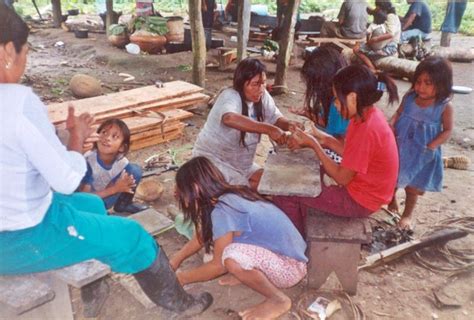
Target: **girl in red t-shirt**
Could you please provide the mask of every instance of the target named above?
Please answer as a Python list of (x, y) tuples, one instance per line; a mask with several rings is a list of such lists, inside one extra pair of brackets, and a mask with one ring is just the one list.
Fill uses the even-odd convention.
[[(349, 66), (336, 73), (333, 82), (333, 89), (336, 107), (343, 117), (350, 120), (345, 143), (317, 129), (313, 126), (311, 135), (297, 128), (292, 129), (292, 134), (287, 143), (290, 149), (312, 148), (321, 162), (321, 177), (326, 174), (335, 181), (337, 185), (326, 185), (323, 178), (321, 194), (316, 198), (304, 197), (274, 197), (274, 201), (289, 217), (300, 231), (304, 235), (306, 208), (314, 208), (320, 211), (340, 216), (353, 217), (362, 217), (367, 216), (379, 209), (382, 205), (390, 202), (397, 179), (399, 158), (394, 135), (383, 114), (374, 104), (382, 97), (384, 91), (388, 92), (390, 104), (398, 99), (397, 89), (392, 79), (383, 73), (376, 76), (367, 68), (363, 66)], [(322, 147), (328, 148), (342, 155), (343, 160), (340, 165), (327, 156)]]

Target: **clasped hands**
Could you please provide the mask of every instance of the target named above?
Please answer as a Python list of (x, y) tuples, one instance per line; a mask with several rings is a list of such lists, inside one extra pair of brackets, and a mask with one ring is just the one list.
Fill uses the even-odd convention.
[(327, 135), (316, 127), (312, 122), (311, 125), (311, 131), (309, 132), (304, 131), (304, 127), (303, 124), (296, 122), (291, 122), (289, 127), (289, 131), (284, 131), (278, 128), (278, 132), (276, 129), (274, 134), (270, 134), (270, 138), (276, 142), (280, 145), (286, 145), (290, 150), (294, 150), (303, 148), (310, 147), (316, 143), (322, 143)]

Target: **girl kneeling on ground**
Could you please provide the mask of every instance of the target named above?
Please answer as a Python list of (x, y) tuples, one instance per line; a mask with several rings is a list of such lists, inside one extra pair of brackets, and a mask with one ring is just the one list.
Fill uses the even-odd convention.
[[(308, 208), (314, 208), (327, 213), (340, 216), (355, 217), (365, 217), (377, 211), (382, 205), (390, 202), (397, 179), (399, 159), (394, 135), (383, 114), (374, 104), (382, 97), (384, 91), (388, 91), (390, 103), (398, 98), (397, 89), (393, 81), (386, 75), (382, 73), (377, 76), (364, 66), (349, 66), (338, 71), (333, 80), (333, 88), (336, 107), (343, 117), (350, 120), (344, 143), (314, 127), (311, 135), (297, 128), (292, 129), (292, 135), (289, 139), (288, 145), (291, 149), (312, 148), (321, 162), (321, 177), (326, 174), (336, 181), (337, 185), (326, 185), (323, 181), (321, 194), (317, 197), (275, 196), (273, 200), (290, 218), (302, 234), (305, 234), (305, 217)], [(343, 156), (341, 164), (335, 163), (325, 152), (323, 147), (328, 148)]]
[(176, 270), (184, 260), (204, 247), (207, 253), (212, 246), (214, 250), (213, 259), (196, 268), (176, 273), (182, 284), (211, 280), (227, 273), (231, 274), (219, 282), (224, 285), (242, 283), (265, 296), (266, 300), (259, 304), (239, 313), (243, 319), (276, 318), (291, 309), (291, 299), (278, 288), (287, 288), (295, 285), (305, 276), (307, 259), (305, 255), (306, 243), (285, 214), (275, 206), (247, 187), (229, 185), (220, 171), (206, 157), (196, 157), (183, 165), (178, 171), (176, 177), (176, 196), (186, 218), (194, 223), (196, 230), (194, 238), (170, 259), (171, 266)]

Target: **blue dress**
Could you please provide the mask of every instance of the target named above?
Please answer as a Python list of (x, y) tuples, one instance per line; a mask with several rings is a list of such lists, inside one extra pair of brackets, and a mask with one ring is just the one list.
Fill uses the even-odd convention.
[(410, 186), (423, 191), (441, 191), (443, 174), (443, 168), (441, 146), (433, 151), (426, 146), (442, 132), (442, 115), (447, 105), (447, 101), (440, 102), (428, 107), (422, 108), (417, 105), (415, 101), (416, 96), (415, 92), (409, 92), (405, 97), (403, 103), (405, 108), (395, 126), (397, 143), (399, 152), (400, 162), (400, 169), (397, 186), (400, 188)]

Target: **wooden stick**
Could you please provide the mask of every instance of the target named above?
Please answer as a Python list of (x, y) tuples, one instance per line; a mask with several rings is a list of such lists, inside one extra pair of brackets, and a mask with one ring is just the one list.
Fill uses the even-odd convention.
[(438, 230), (427, 236), (421, 239), (417, 239), (403, 243), (367, 257), (364, 264), (358, 267), (359, 270), (368, 268), (380, 265), (381, 263), (385, 263), (396, 259), (406, 254), (416, 251), (425, 247), (443, 243), (466, 236), (469, 233), (456, 229), (448, 228), (446, 229)]

